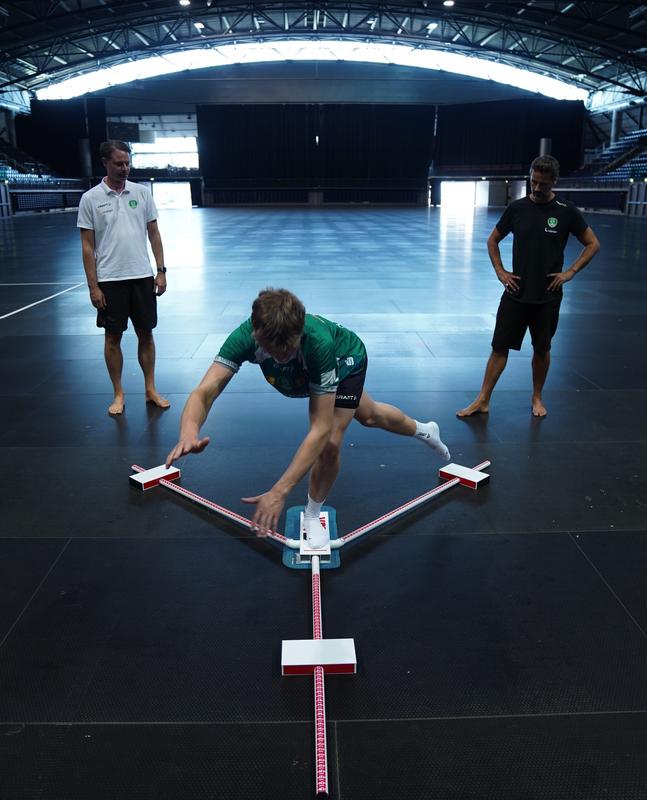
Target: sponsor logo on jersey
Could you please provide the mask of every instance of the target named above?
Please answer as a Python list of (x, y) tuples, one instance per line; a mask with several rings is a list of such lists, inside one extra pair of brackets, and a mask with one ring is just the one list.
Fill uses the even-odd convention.
[(337, 381), (337, 374), (335, 369), (323, 373), (321, 376), (320, 385), (323, 389), (324, 387), (334, 385)]

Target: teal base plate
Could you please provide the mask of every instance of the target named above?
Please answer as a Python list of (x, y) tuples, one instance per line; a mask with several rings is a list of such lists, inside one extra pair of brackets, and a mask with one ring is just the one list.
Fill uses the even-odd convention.
[[(300, 539), (300, 515), (305, 506), (296, 506), (288, 509), (286, 517), (285, 535), (290, 539)], [(282, 562), (285, 566), (292, 569), (311, 569), (310, 558), (301, 561), (299, 551), (283, 546)], [(326, 556), (320, 557), (320, 569), (331, 569), (338, 568), (341, 562), (339, 549), (331, 550), (330, 557)], [(323, 505), (322, 511), (328, 512), (330, 540), (338, 539), (335, 508)]]

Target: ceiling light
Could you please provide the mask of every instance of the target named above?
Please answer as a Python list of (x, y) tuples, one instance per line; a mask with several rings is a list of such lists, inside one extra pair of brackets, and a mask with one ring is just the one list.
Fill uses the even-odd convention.
[(190, 0), (179, 0), (179, 5), (185, 7), (190, 6)]
[(455, 3), (454, 0), (443, 0), (443, 6), (448, 7), (453, 7)]
[(363, 44), (353, 41), (288, 39), (284, 41), (259, 42), (242, 45), (231, 44), (205, 50), (189, 50), (145, 58), (84, 74), (57, 82), (36, 91), (38, 99), (63, 99), (137, 80), (193, 69), (202, 69), (228, 64), (291, 61), (338, 61), (394, 64), (415, 68), (438, 70), (489, 80), (558, 99), (586, 100), (588, 92), (571, 84), (531, 72), (524, 71), (491, 61), (433, 49), (393, 44)]
[(203, 30), (205, 27), (204, 23), (198, 21), (194, 23), (195, 28), (198, 30)]

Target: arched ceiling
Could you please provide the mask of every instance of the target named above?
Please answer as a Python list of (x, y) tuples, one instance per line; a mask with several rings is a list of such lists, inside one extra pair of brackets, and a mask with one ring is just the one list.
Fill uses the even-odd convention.
[(34, 91), (58, 80), (151, 55), (159, 55), (175, 50), (272, 39), (323, 37), (410, 44), (483, 57), (569, 81), (590, 92), (615, 92), (617, 97), (642, 101), (647, 95), (647, 4), (620, 2), (544, 2), (540, 0), (521, 2), (466, 2), (458, 0), (448, 9), (441, 0), (366, 2), (334, 0), (306, 4), (295, 2), (224, 2), (220, 0), (194, 0), (184, 8), (175, 0), (22, 0), (18, 2), (0, 0), (0, 92)]

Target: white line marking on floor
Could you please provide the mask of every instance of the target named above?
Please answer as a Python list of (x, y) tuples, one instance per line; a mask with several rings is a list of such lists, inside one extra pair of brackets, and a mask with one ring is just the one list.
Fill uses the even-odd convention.
[(56, 281), (52, 282), (46, 282), (12, 283), (0, 283), (0, 286), (29, 286), (52, 285), (70, 285), (74, 282), (68, 281)]
[(49, 296), (23, 307), (10, 312), (4, 315), (0, 316), (0, 321), (6, 318), (19, 313), (32, 307), (70, 291), (83, 285), (83, 283), (78, 283), (66, 289)]

